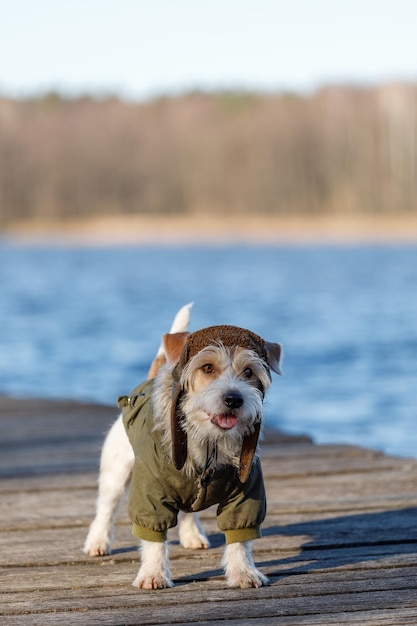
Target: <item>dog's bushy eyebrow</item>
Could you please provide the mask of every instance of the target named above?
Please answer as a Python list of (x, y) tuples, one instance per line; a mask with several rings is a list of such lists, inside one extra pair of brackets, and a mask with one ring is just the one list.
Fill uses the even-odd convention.
[(209, 363), (215, 366), (220, 370), (224, 369), (231, 364), (231, 358), (230, 351), (222, 345), (214, 345), (212, 346), (207, 346), (191, 358), (185, 365), (181, 375), (180, 384), (185, 388), (192, 375), (201, 367)]
[(235, 349), (232, 362), (236, 373), (241, 374), (248, 366), (252, 369), (254, 373), (260, 380), (265, 391), (270, 384), (271, 379), (267, 363), (251, 350), (239, 347)]

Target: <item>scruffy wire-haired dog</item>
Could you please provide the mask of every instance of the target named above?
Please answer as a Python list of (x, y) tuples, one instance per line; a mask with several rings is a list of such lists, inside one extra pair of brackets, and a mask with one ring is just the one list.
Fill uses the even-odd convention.
[(254, 565), (250, 541), (260, 536), (260, 525), (265, 518), (266, 502), (260, 461), (256, 453), (261, 424), (264, 395), (271, 382), (270, 369), (280, 374), (281, 344), (267, 342), (251, 331), (232, 326), (216, 326), (188, 333), (190, 305), (186, 305), (177, 314), (170, 333), (166, 335), (148, 374), (148, 380), (137, 387), (130, 395), (119, 398), (122, 414), (109, 431), (102, 450), (96, 515), (85, 542), (84, 552), (91, 556), (109, 554), (111, 547), (114, 515), (119, 501), (130, 479), (129, 514), (133, 524), (132, 533), (142, 541), (142, 564), (132, 586), (147, 589), (172, 587), (168, 557), (167, 529), (175, 526), (180, 511), (179, 539), (184, 548), (198, 549), (209, 547), (209, 542), (198, 518), (198, 511), (217, 503), (217, 524), (225, 534), (226, 546), (222, 563), (230, 587), (257, 587), (267, 584), (268, 580)]

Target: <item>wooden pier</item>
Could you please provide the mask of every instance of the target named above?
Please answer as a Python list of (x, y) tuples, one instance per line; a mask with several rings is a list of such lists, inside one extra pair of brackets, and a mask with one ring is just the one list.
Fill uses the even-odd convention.
[(149, 625), (188, 624), (236, 626), (352, 625), (367, 626), (417, 624), (417, 460), (390, 457), (364, 448), (341, 445), (314, 445), (306, 438), (288, 437), (268, 432), (261, 452), (268, 496), (268, 514), (263, 529), (264, 537), (254, 543), (254, 560), (271, 581), (271, 585), (260, 589), (236, 590), (227, 588), (219, 565), (224, 537), (218, 532), (212, 509), (201, 515), (213, 547), (206, 551), (188, 551), (179, 546), (175, 530), (172, 534), (171, 559), (175, 588), (161, 591), (138, 591), (130, 586), (138, 567), (137, 548), (124, 507), (120, 512), (113, 555), (93, 559), (82, 554), (82, 545), (94, 511), (99, 451), (103, 437), (116, 415), (116, 409), (67, 402), (25, 401), (0, 398), (0, 625)]

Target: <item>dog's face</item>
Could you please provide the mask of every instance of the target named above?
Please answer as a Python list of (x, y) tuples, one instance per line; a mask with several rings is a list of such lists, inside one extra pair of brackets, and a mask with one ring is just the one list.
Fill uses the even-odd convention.
[(200, 466), (206, 467), (211, 449), (219, 464), (232, 463), (239, 467), (239, 475), (242, 482), (247, 479), (260, 431), (264, 395), (271, 382), (270, 369), (280, 373), (281, 345), (265, 341), (251, 331), (231, 326), (218, 326), (203, 329), (194, 333), (176, 333), (163, 336), (168, 368), (166, 372), (174, 386), (172, 393), (166, 388), (166, 393), (169, 398), (173, 461), (177, 470), (186, 465), (187, 470)]
[(251, 350), (240, 347), (226, 347), (220, 344), (205, 347), (186, 364), (182, 373), (180, 383), (185, 392), (182, 402), (182, 408), (186, 422), (185, 426), (192, 438), (202, 442), (208, 439), (212, 441), (227, 440), (241, 444), (243, 436), (253, 431), (254, 424), (261, 419), (264, 393), (270, 384), (270, 376), (265, 362)]

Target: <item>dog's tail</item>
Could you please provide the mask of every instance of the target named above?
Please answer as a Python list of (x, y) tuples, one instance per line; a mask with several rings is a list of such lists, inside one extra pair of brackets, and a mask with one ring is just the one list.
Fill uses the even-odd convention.
[[(190, 311), (194, 303), (189, 303), (181, 308), (177, 313), (170, 328), (170, 333), (183, 332), (188, 330), (190, 319)], [(166, 358), (163, 344), (161, 341), (161, 344), (149, 370), (147, 378), (150, 379), (156, 375), (161, 366), (165, 364)]]

